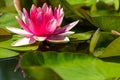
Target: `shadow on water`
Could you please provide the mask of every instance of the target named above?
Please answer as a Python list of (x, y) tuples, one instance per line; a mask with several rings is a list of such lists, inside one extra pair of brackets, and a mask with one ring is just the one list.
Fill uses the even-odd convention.
[(20, 69), (15, 72), (14, 71), (15, 68), (18, 62), (15, 58), (10, 58), (6, 59), (0, 59), (0, 80), (29, 80), (25, 78), (23, 78), (23, 76)]

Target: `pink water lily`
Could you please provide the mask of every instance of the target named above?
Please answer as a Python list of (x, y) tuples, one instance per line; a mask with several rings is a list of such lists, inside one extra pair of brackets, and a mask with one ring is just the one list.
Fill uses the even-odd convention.
[(70, 30), (80, 21), (76, 21), (69, 24), (61, 28), (60, 27), (61, 24), (63, 20), (64, 15), (63, 8), (62, 9), (60, 5), (59, 4), (58, 8), (54, 8), (53, 12), (51, 6), (48, 6), (45, 2), (44, 5), (42, 7), (38, 7), (38, 8), (34, 5), (33, 4), (30, 10), (30, 14), (29, 15), (25, 8), (23, 8), (23, 12), (21, 12), (21, 19), (16, 16), (16, 18), (18, 22), (21, 26), (24, 29), (20, 29), (13, 27), (8, 26), (7, 29), (13, 32), (22, 36), (24, 36), (24, 38), (18, 40), (13, 43), (12, 46), (21, 46), (35, 43), (37, 41), (44, 41), (46, 40), (50, 42), (68, 42), (69, 40), (69, 38), (67, 36), (74, 33), (74, 32), (68, 30)]

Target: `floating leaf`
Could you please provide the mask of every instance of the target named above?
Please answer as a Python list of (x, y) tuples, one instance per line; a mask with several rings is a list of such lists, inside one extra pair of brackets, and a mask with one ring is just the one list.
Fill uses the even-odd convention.
[(96, 0), (86, 0), (88, 1), (84, 0), (73, 0), (75, 1), (71, 0), (65, 0), (72, 5), (77, 5), (78, 4), (84, 6), (90, 6), (96, 4)]
[(0, 48), (0, 58), (7, 58), (19, 55), (19, 53), (14, 51), (8, 50), (9, 49)]
[(93, 54), (93, 55), (98, 57), (100, 55), (104, 52), (104, 50), (111, 42), (117, 38), (117, 36), (113, 35), (109, 32), (100, 32), (100, 36), (97, 42), (97, 44), (95, 48), (95, 50)]
[(93, 35), (91, 39), (90, 45), (89, 49), (90, 53), (93, 53), (97, 43), (100, 36), (100, 29), (97, 29), (97, 30)]
[(0, 28), (0, 36), (4, 36), (11, 35), (9, 32), (2, 28)]
[[(76, 10), (78, 9), (73, 8), (75, 7), (71, 5), (65, 0), (60, 0), (63, 5), (64, 3), (65, 9), (64, 7), (65, 11), (66, 12), (67, 12), (69, 8), (70, 12), (64, 16), (68, 17), (67, 16), (70, 17), (72, 17), (74, 19), (79, 19), (81, 21), (83, 20), (80, 18), (84, 18), (84, 16), (80, 13)], [(70, 16), (72, 15), (73, 15), (75, 16)], [(69, 16), (68, 16), (68, 15), (69, 15)]]
[[(20, 61), (20, 63), (22, 68), (25, 69), (26, 73), (30, 75), (33, 79), (32, 80), (36, 79), (37, 80), (45, 80), (44, 76), (45, 77), (49, 77), (47, 73), (46, 74), (43, 72), (48, 72), (50, 71), (46, 69), (45, 71), (45, 67), (46, 68), (50, 68), (56, 72), (63, 80), (110, 80), (118, 78), (120, 75), (120, 63), (104, 62), (94, 57), (86, 55), (82, 55), (78, 53), (74, 53), (60, 52), (61, 53), (53, 52), (42, 52), (44, 53), (38, 52), (30, 52), (25, 54), (24, 55)], [(53, 80), (55, 79), (51, 79), (51, 75), (53, 74), (50, 74), (50, 78), (49, 80)], [(41, 77), (42, 77), (44, 78), (41, 79)], [(39, 77), (37, 76), (40, 76), (40, 79)], [(43, 67), (43, 71), (42, 69)], [(51, 71), (50, 73), (52, 73)]]
[(92, 31), (88, 31), (90, 32), (78, 33), (74, 34), (69, 36), (69, 38), (71, 38), (77, 40), (89, 40), (90, 39), (92, 35)]
[(104, 51), (99, 57), (107, 57), (116, 56), (120, 56), (120, 37), (118, 38), (113, 41), (106, 47)]
[(9, 32), (2, 28), (0, 28), (0, 41), (4, 41), (11, 38), (11, 34)]
[[(25, 72), (27, 72), (30, 77), (30, 79), (28, 80), (63, 80), (59, 75), (50, 68), (45, 67), (47, 68), (43, 67), (33, 66), (35, 67), (30, 67), (24, 68)], [(39, 77), (38, 75), (39, 72)]]
[(96, 26), (97, 28), (98, 26), (101, 30), (108, 31), (115, 30), (119, 32), (120, 32), (120, 16), (94, 16), (93, 18), (92, 16), (93, 22)]
[(110, 33), (112, 32), (102, 32), (101, 30), (99, 39), (96, 46), (97, 47), (106, 47), (114, 40), (119, 36), (116, 36), (112, 34)]
[(17, 13), (13, 13), (7, 12), (9, 13), (3, 13), (3, 14), (0, 18), (0, 27), (5, 28), (7, 27), (5, 26), (10, 26), (19, 27), (19, 25), (16, 20), (15, 17), (15, 16), (19, 15)]

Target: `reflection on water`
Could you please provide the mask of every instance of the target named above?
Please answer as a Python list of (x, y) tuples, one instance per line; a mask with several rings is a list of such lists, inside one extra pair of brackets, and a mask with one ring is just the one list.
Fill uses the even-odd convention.
[(10, 59), (0, 59), (0, 80), (29, 80), (24, 78), (23, 77), (21, 71), (22, 70), (17, 70), (17, 72), (14, 72), (14, 70), (18, 62), (18, 61), (13, 58), (8, 58)]

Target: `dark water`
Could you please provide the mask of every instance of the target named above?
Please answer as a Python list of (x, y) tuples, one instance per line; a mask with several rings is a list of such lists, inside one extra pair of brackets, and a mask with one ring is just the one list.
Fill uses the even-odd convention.
[(29, 80), (25, 78), (24, 79), (20, 69), (18, 69), (15, 73), (14, 70), (18, 62), (17, 60), (13, 58), (8, 58), (10, 59), (0, 59), (0, 80)]

